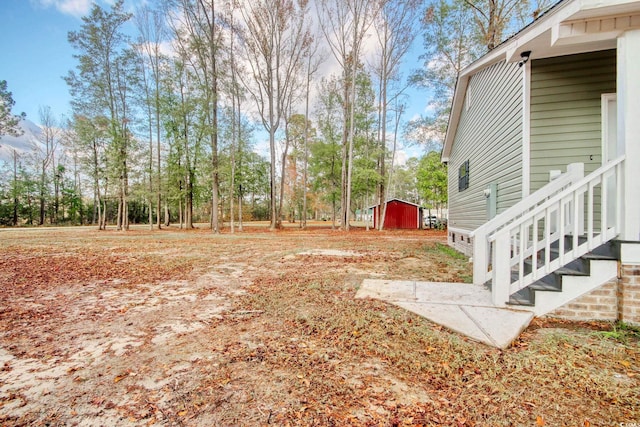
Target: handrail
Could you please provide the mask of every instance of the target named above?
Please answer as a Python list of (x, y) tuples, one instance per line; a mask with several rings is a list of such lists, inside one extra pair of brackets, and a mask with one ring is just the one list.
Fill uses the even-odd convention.
[(487, 244), (493, 246), (491, 263), (492, 289), (492, 299), (494, 304), (500, 306), (505, 304), (511, 295), (528, 286), (537, 280), (577, 259), (590, 251), (612, 239), (619, 233), (621, 205), (621, 200), (616, 195), (616, 188), (621, 186), (625, 156), (623, 155), (573, 183), (499, 229), (485, 236)]
[(572, 184), (576, 178), (583, 178), (584, 174), (584, 165), (581, 163), (575, 163), (567, 165), (567, 171), (548, 183), (539, 190), (528, 196), (471, 232), (468, 236), (473, 237), (481, 233), (488, 234), (484, 231), (494, 229), (494, 232), (501, 228), (512, 220), (527, 212), (541, 202), (547, 200), (550, 194), (552, 195)]
[(584, 174), (584, 165), (581, 163), (574, 163), (567, 166), (567, 172), (554, 179), (537, 191), (522, 200), (471, 232), (470, 236), (473, 240), (473, 283), (481, 285), (485, 283), (492, 278), (489, 270), (490, 264), (490, 249), (489, 242), (487, 237), (528, 212), (542, 202), (546, 201), (550, 197), (558, 193), (577, 180), (583, 178)]
[[(518, 217), (508, 224), (511, 227), (518, 226), (537, 214), (543, 211), (565, 197), (567, 193), (572, 193), (604, 174), (611, 169), (613, 169), (625, 160), (625, 156), (623, 155), (612, 161), (607, 163), (568, 187), (561, 192), (554, 195), (547, 199), (541, 204), (536, 206), (524, 215)], [(503, 226), (500, 230), (497, 230), (487, 236), (490, 243), (496, 240), (495, 236), (506, 229)]]

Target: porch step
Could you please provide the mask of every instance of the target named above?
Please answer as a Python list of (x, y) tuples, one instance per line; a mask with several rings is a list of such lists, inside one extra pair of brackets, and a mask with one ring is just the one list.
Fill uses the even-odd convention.
[[(617, 261), (619, 258), (619, 246), (617, 242), (608, 242), (595, 249), (591, 252), (569, 263), (550, 274), (547, 275), (523, 289), (511, 295), (507, 304), (515, 306), (536, 307), (536, 292), (540, 291), (545, 292), (557, 292), (559, 293), (563, 291), (563, 277), (591, 277), (591, 261)], [(532, 269), (532, 264), (530, 259), (525, 261), (524, 270), (525, 274), (529, 274)], [(517, 277), (512, 277), (513, 281), (517, 280)], [(572, 239), (571, 235), (566, 237)]]
[[(615, 260), (619, 259), (619, 243), (614, 241), (609, 241), (591, 251), (590, 253), (583, 255), (583, 259), (594, 259), (603, 260), (601, 259)], [(553, 261), (559, 257), (559, 242), (557, 241), (550, 246), (550, 260)], [(569, 253), (573, 248), (573, 236), (567, 235), (565, 239), (564, 247), (565, 253)], [(544, 248), (538, 251), (538, 260), (543, 261), (545, 257), (546, 250)], [(582, 236), (578, 236), (578, 244), (581, 245), (587, 241), (586, 237)]]

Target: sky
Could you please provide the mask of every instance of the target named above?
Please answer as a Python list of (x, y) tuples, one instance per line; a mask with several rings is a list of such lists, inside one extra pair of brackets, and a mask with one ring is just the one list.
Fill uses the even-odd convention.
[[(49, 106), (53, 116), (60, 120), (71, 115), (70, 96), (67, 84), (62, 78), (78, 64), (73, 57), (74, 51), (67, 39), (68, 31), (78, 31), (82, 23), (81, 18), (89, 12), (93, 0), (0, 0), (0, 15), (2, 19), (0, 27), (0, 80), (5, 80), (15, 102), (13, 109), (14, 114), (26, 113), (28, 119), (36, 123), (40, 123), (39, 112), (41, 107)], [(427, 102), (425, 92), (412, 88), (407, 91), (409, 96), (406, 120), (426, 112)], [(403, 75), (407, 76), (411, 70), (420, 66), (419, 56), (421, 52), (422, 39), (419, 35), (405, 62)], [(400, 156), (421, 155), (420, 150), (416, 147), (403, 150)], [(146, 0), (125, 0), (125, 7), (133, 10), (136, 4)], [(109, 7), (110, 0), (96, 0), (103, 7)]]
[(16, 114), (25, 112), (29, 120), (39, 123), (39, 107), (49, 106), (54, 116), (58, 117), (63, 114), (68, 116), (70, 108), (69, 102), (70, 98), (68, 88), (63, 78), (74, 66), (73, 51), (67, 40), (68, 31), (79, 29), (81, 24), (80, 16), (88, 11), (89, 1), (81, 0), (0, 0), (0, 13), (2, 20), (0, 27), (0, 54), (2, 59), (0, 63), (0, 80), (7, 80), (8, 90), (12, 92), (15, 104), (12, 111)]

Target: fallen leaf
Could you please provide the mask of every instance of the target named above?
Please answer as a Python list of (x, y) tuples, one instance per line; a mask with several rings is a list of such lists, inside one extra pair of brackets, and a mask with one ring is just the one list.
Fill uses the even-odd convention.
[(545, 424), (545, 422), (543, 418), (544, 417), (538, 416), (536, 418), (536, 425), (539, 426), (544, 426)]
[(620, 365), (621, 363), (624, 367), (628, 368), (632, 365), (631, 364), (630, 362), (625, 360), (626, 361), (620, 361)]

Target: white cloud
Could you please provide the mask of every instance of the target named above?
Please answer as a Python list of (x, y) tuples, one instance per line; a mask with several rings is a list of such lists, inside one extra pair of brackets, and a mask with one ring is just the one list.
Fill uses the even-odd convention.
[(394, 166), (402, 166), (407, 163), (408, 156), (407, 154), (403, 149), (396, 151), (394, 159)]
[(81, 17), (87, 15), (89, 12), (93, 2), (92, 0), (34, 0), (35, 3), (45, 8), (54, 7), (60, 12), (69, 15), (76, 17)]

